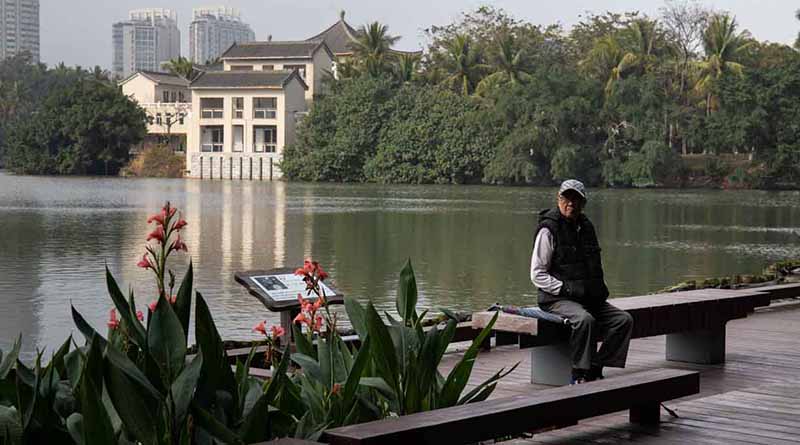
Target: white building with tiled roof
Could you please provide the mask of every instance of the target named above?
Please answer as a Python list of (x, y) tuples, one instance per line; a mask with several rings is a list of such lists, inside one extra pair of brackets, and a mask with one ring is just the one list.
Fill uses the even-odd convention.
[(306, 93), (309, 88), (297, 69), (287, 70), (271, 70), (257, 69), (241, 70), (229, 69), (225, 71), (208, 71), (195, 78), (190, 86), (192, 101), (193, 116), (189, 124), (187, 152), (187, 176), (196, 178), (213, 179), (273, 180), (282, 177), (279, 165), (285, 146), (294, 140), (296, 116), (307, 111)]
[(186, 146), (187, 135), (191, 118), (191, 94), (189, 88), (190, 82), (182, 77), (167, 73), (144, 71), (139, 71), (118, 83), (123, 93), (145, 110), (148, 118), (147, 128), (148, 135), (143, 142), (142, 146), (167, 143), (176, 151), (183, 151)]
[(261, 41), (257, 42), (238, 43), (231, 46), (221, 57), (224, 71), (269, 71), (296, 70), (307, 85), (308, 89), (305, 94), (309, 106), (315, 95), (321, 94), (323, 86), (322, 82), (327, 72), (331, 73), (334, 55), (323, 41)]

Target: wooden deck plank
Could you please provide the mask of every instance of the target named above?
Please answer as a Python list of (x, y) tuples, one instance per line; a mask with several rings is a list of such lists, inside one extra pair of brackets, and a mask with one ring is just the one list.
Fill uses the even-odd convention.
[[(719, 365), (701, 365), (666, 361), (664, 357), (665, 336), (636, 339), (631, 342), (628, 365), (625, 369), (606, 369), (606, 376), (624, 375), (637, 371), (663, 367), (701, 371), (700, 394), (666, 404), (686, 418), (674, 419), (662, 414), (663, 423), (659, 430), (649, 432), (628, 422), (626, 413), (619, 413), (586, 420), (576, 426), (508, 442), (523, 444), (546, 443), (609, 443), (664, 444), (687, 443), (730, 444), (797, 443), (800, 435), (800, 350), (800, 302), (775, 307), (759, 308), (747, 318), (732, 320), (727, 325), (727, 362)], [(549, 386), (530, 384), (530, 353), (513, 346), (504, 346), (478, 356), (470, 381), (470, 387), (489, 377), (501, 367), (508, 367), (519, 361), (521, 365), (498, 385), (491, 398), (535, 392)], [(447, 373), (462, 355), (458, 351), (445, 357), (440, 371)]]

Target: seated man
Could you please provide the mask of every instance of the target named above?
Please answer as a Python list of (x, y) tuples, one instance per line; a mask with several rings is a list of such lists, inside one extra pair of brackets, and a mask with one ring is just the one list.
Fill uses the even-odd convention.
[[(609, 293), (604, 281), (598, 240), (593, 225), (582, 212), (586, 199), (586, 192), (583, 184), (575, 179), (562, 182), (557, 198), (558, 208), (540, 212), (531, 263), (531, 279), (538, 290), (538, 305), (545, 311), (564, 318), (571, 328), (570, 344), (572, 353), (572, 383), (576, 384), (603, 378), (602, 366), (625, 367), (632, 328), (632, 317), (628, 313), (613, 306), (606, 301)], [(493, 306), (506, 312), (529, 316), (530, 309)], [(598, 352), (595, 341), (600, 337), (604, 340)]]

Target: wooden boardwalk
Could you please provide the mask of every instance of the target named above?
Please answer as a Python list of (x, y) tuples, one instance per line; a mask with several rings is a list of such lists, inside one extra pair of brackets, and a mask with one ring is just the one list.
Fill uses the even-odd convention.
[[(698, 365), (665, 361), (665, 336), (632, 340), (627, 369), (606, 369), (606, 376), (621, 375), (635, 371), (663, 367), (697, 370), (701, 372), (700, 394), (666, 404), (677, 412), (680, 418), (672, 418), (663, 411), (661, 428), (642, 428), (629, 423), (625, 412), (590, 419), (568, 428), (504, 442), (509, 444), (562, 443), (618, 443), (625, 442), (663, 444), (705, 443), (712, 444), (771, 444), (800, 443), (800, 301), (760, 309), (748, 318), (729, 322), (727, 326), (727, 362), (722, 365)], [(529, 393), (547, 387), (530, 383), (530, 351), (506, 345), (478, 356), (470, 382), (475, 384), (489, 377), (499, 369), (520, 362), (519, 368), (499, 383), (492, 397)], [(461, 357), (459, 353), (446, 355), (442, 368), (444, 373)]]

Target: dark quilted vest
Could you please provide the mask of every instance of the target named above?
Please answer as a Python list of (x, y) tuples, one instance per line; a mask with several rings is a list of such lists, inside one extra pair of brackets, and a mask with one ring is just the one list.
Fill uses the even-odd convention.
[(604, 282), (599, 243), (593, 225), (585, 215), (581, 214), (577, 222), (571, 222), (560, 214), (559, 209), (554, 209), (541, 211), (537, 232), (543, 228), (548, 228), (553, 235), (554, 247), (549, 273), (559, 280), (566, 283), (580, 295), (573, 296), (555, 295), (539, 290), (538, 295), (538, 304), (545, 304), (564, 299), (571, 299), (586, 305), (592, 305), (604, 302), (608, 296), (608, 290)]

